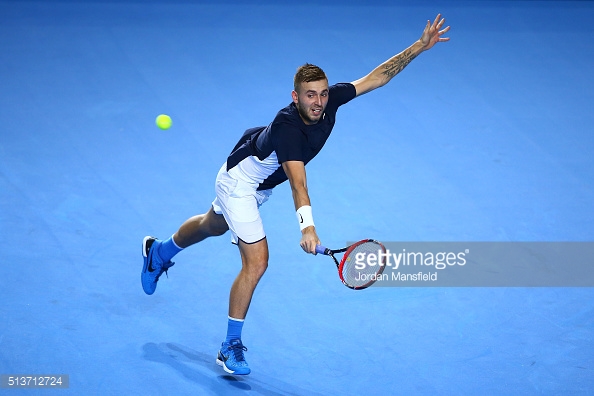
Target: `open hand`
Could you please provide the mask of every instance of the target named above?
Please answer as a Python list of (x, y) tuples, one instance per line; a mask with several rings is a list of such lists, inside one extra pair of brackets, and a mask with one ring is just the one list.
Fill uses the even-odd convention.
[(438, 14), (433, 23), (428, 20), (420, 40), (424, 47), (424, 50), (427, 50), (431, 48), (438, 42), (443, 42), (451, 40), (445, 37), (440, 37), (444, 34), (450, 30), (450, 25), (443, 29), (442, 28), (445, 22), (445, 18), (441, 18), (441, 14)]

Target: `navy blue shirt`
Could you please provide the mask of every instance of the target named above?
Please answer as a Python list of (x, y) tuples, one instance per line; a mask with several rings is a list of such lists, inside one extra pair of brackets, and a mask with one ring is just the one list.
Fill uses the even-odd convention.
[[(331, 133), (336, 121), (336, 114), (339, 107), (356, 97), (355, 87), (349, 83), (340, 83), (329, 87), (329, 93), (328, 102), (320, 121), (312, 125), (305, 124), (299, 115), (296, 105), (292, 103), (279, 111), (271, 124), (267, 126), (248, 129), (243, 135), (227, 159), (227, 172), (252, 155), (260, 161), (274, 161), (266, 169), (263, 177), (261, 172), (256, 172), (260, 175), (258, 190), (270, 189), (280, 184), (288, 179), (281, 165), (284, 162), (293, 160), (307, 163), (313, 159), (321, 150)], [(251, 166), (259, 163), (252, 161)]]

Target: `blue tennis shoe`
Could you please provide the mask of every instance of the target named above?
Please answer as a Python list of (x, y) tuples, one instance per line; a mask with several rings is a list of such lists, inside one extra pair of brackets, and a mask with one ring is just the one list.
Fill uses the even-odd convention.
[(151, 295), (155, 292), (158, 280), (164, 271), (167, 275), (167, 270), (175, 263), (170, 261), (164, 263), (157, 252), (158, 244), (160, 243), (155, 237), (147, 236), (143, 239), (142, 250), (144, 261), (141, 277), (141, 281), (143, 289), (146, 294)]
[(244, 353), (247, 349), (238, 338), (228, 342), (223, 342), (217, 356), (216, 363), (224, 369), (226, 373), (241, 375), (248, 375), (251, 371), (244, 357)]

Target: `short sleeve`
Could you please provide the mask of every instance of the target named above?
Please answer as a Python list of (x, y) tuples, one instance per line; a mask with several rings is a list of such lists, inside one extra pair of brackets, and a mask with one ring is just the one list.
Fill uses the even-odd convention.
[(305, 138), (301, 130), (295, 126), (285, 123), (272, 124), (272, 139), (274, 150), (276, 153), (279, 165), (287, 161), (305, 161), (303, 150), (304, 142)]
[(356, 89), (353, 84), (349, 83), (339, 83), (330, 87), (330, 100), (327, 106), (331, 106), (336, 109), (342, 105), (347, 103), (356, 97)]

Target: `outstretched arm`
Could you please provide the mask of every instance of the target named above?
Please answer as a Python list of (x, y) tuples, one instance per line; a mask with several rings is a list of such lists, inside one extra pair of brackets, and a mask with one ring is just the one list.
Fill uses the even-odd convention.
[[(309, 219), (305, 219), (304, 227), (308, 223), (313, 225), (302, 228), (302, 236), (300, 245), (305, 252), (315, 254), (315, 247), (320, 244), (311, 215), (310, 199), (308, 193), (306, 178), (305, 166), (302, 161), (286, 161), (281, 164), (289, 180), (291, 187), (295, 208), (299, 214), (299, 210), (305, 207), (309, 208), (309, 215), (305, 211), (303, 216), (309, 216)], [(303, 217), (300, 222), (303, 222)]]
[(431, 48), (438, 42), (449, 41), (449, 38), (440, 37), (444, 34), (449, 31), (450, 27), (442, 28), (445, 22), (445, 18), (441, 18), (441, 14), (438, 14), (433, 23), (427, 20), (427, 24), (420, 39), (418, 40), (405, 50), (389, 59), (377, 67), (370, 73), (364, 77), (351, 83), (355, 86), (357, 96), (367, 93), (388, 83), (393, 77), (399, 73), (414, 59), (422, 52)]

